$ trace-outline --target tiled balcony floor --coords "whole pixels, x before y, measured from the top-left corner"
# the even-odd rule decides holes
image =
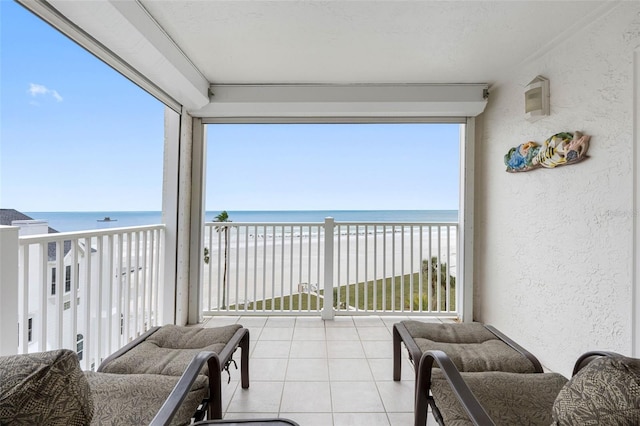
[[[392,376],[392,325],[406,317],[381,317],[377,316],[337,317],[332,321],[325,321],[315,317],[215,317],[205,319],[204,326],[208,328],[237,322],[250,330],[250,388],[245,390],[239,384],[239,370],[231,369],[231,382],[223,388],[223,406],[224,418],[285,417],[296,421],[302,426],[379,426],[404,426],[413,424],[414,373],[405,351],[400,382],[394,382]],[[428,425],[437,425],[430,415]],[[438,321],[432,318],[424,321]],[[239,355],[234,356],[239,363]]]

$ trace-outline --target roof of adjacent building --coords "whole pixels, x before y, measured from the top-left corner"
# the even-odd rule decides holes
[[[11,226],[14,221],[27,220],[34,220],[33,218],[25,214],[14,209],[0,209],[0,225]],[[56,261],[56,243],[52,242],[48,244],[48,261]],[[64,243],[64,256],[70,251],[71,247],[71,241],[67,240]],[[54,233],[60,233],[57,230],[49,226],[48,231],[49,234]]]

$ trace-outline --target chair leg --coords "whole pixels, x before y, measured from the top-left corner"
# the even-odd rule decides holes
[[[247,330],[240,343],[241,353],[241,385],[243,389],[249,388],[249,331]]]
[[[393,331],[393,381],[401,381],[401,337],[394,324]]]
[[[209,408],[208,413],[210,419],[222,419],[222,392],[221,369],[219,360],[216,355],[215,357],[210,358],[208,367],[209,369]]]
[[[414,417],[414,426],[425,426],[427,422],[428,404],[425,398],[421,397],[416,398],[416,403]]]
[[[214,395],[211,395],[211,400],[209,403],[210,410],[209,414],[213,420],[222,419],[222,395],[220,395],[220,389],[222,389],[222,384],[220,378],[220,373],[214,375],[213,385],[216,390]],[[210,376],[209,381],[213,380]]]

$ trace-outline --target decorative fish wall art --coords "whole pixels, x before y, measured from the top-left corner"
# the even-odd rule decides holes
[[[549,138],[541,145],[532,141],[527,142],[510,149],[504,158],[507,172],[524,172],[539,168],[553,168],[564,165],[573,164],[581,161],[586,158],[589,145],[590,136],[581,134],[581,132],[577,131],[573,133],[567,132],[557,133]]]

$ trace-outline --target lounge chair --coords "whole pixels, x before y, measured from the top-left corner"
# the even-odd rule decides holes
[[[239,324],[210,328],[169,325],[153,328],[104,360],[98,368],[98,372],[121,374],[157,374],[171,376],[181,376],[191,361],[202,351],[215,353],[208,357],[200,373],[208,378],[208,400],[209,419],[222,419],[222,371],[229,370],[230,364],[234,363],[232,356],[237,348],[241,347],[241,384],[244,389],[249,388],[249,331]]]
[[[417,321],[403,321],[393,325],[393,379],[397,381],[401,380],[401,365],[402,359],[401,342],[406,346],[409,355],[410,361],[414,363],[416,379],[418,371],[417,365],[424,351],[433,350],[442,350],[449,356],[460,371],[503,371],[517,373],[539,373],[543,371],[541,364],[532,354],[492,326],[476,323],[429,323]]]
[[[640,360],[626,357],[609,352],[587,352],[576,361],[571,381],[556,373],[512,373],[495,371],[489,372],[459,372],[450,358],[443,351],[428,351],[423,354],[419,363],[414,426],[426,425],[427,405],[431,406],[433,415],[440,425],[551,425],[640,425]],[[440,369],[433,369],[435,363]]]
[[[178,377],[155,374],[132,374],[125,375],[82,371],[76,353],[66,349],[44,352],[0,357],[0,424],[5,425],[117,425],[150,424],[154,426],[167,425],[185,425],[190,423],[207,392],[206,378],[198,373],[202,365],[213,353],[200,353],[189,366],[184,374]]]

